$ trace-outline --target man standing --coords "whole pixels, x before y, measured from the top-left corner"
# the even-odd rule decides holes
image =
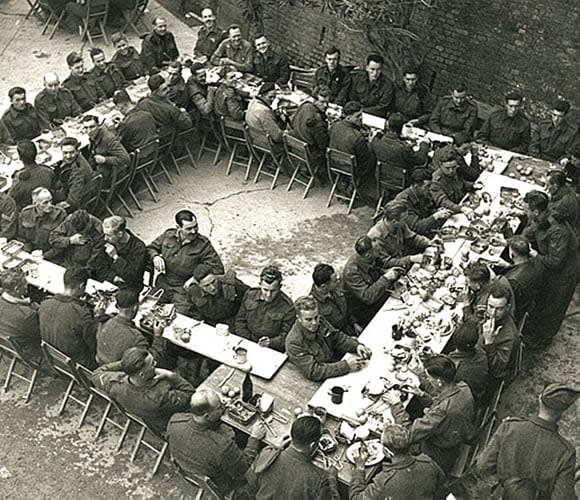
[[[198,233],[198,223],[194,214],[188,210],[180,210],[175,216],[176,227],[167,229],[148,246],[149,254],[153,261],[154,268],[159,274],[155,285],[165,290],[164,301],[171,302],[175,293],[180,293],[185,283],[191,279],[196,268],[201,264],[208,264],[215,274],[224,274],[224,267],[219,256],[208,238]]]
[[[485,121],[477,135],[477,139],[483,141],[496,147],[512,151],[518,153],[526,153],[530,142],[531,127],[530,122],[522,110],[523,96],[515,91],[505,96],[505,108],[493,111]]]
[[[235,70],[246,73],[253,71],[253,48],[250,42],[242,39],[241,29],[239,25],[231,25],[228,29],[228,38],[223,40],[219,45],[213,54],[210,59],[211,64],[217,66],[229,66],[235,68]]]
[[[116,90],[126,87],[126,81],[122,72],[118,69],[114,63],[106,61],[104,51],[100,48],[93,48],[89,51],[94,67],[88,72],[87,76],[95,81],[104,91],[106,98],[111,98]]]
[[[212,391],[200,390],[191,396],[190,405],[190,413],[178,413],[172,417],[167,428],[167,432],[171,455],[185,474],[190,473],[208,476],[224,496],[246,484],[245,476],[258,451],[261,439],[265,437],[266,431],[262,421],[253,426],[245,449],[241,450],[236,443],[235,435],[232,428],[222,423],[221,419],[225,411],[225,407],[218,394]]]
[[[344,280],[344,290],[349,309],[360,326],[366,327],[381,307],[390,294],[391,288],[394,282],[398,277],[398,273],[391,269],[383,272],[377,262],[377,255],[370,238],[364,235],[355,242],[355,254],[350,257],[345,265],[343,274]]]
[[[84,64],[82,56],[76,52],[72,52],[67,56],[66,61],[70,71],[70,75],[63,82],[63,86],[70,90],[73,96],[83,112],[87,111],[106,98],[105,92],[97,82],[90,78],[84,71]]]
[[[355,101],[360,102],[365,112],[383,117],[391,110],[393,101],[394,91],[393,83],[384,75],[382,71],[384,63],[384,58],[380,55],[376,54],[372,54],[367,57],[366,68],[352,73],[352,84],[349,93],[349,101]]]
[[[289,359],[300,371],[304,377],[310,380],[319,382],[330,378],[337,377],[359,370],[365,366],[365,361],[371,358],[372,352],[365,346],[357,341],[354,337],[350,337],[332,326],[323,319],[321,319],[315,299],[309,296],[297,298],[294,305],[296,312],[296,321],[286,338],[285,344]],[[347,353],[353,353],[357,356],[340,359]]]
[[[32,201],[31,195],[33,190],[39,187],[44,187],[48,189],[52,189],[54,174],[53,170],[48,167],[36,164],[37,149],[34,143],[28,140],[24,140],[18,142],[17,149],[20,160],[24,167],[15,174],[15,182],[12,186],[9,192],[19,208],[29,205]]]
[[[256,50],[253,57],[253,73],[264,80],[262,81],[275,83],[280,86],[286,86],[290,78],[290,72],[288,59],[284,53],[274,50],[264,34],[255,37],[254,44]]]
[[[137,108],[130,98],[126,90],[121,90],[116,92],[113,97],[113,101],[117,109],[124,115],[122,120],[117,127],[117,133],[122,144],[129,153],[134,152],[138,149],[142,148],[158,138],[157,126],[153,117],[150,112]]]
[[[41,120],[35,109],[31,104],[26,102],[26,92],[24,88],[20,87],[14,87],[9,90],[8,94],[11,104],[10,108],[3,114],[2,121],[15,142],[33,139],[41,134],[41,128],[49,126]]]
[[[74,96],[70,90],[60,85],[58,74],[50,72],[44,76],[44,89],[36,95],[34,104],[39,118],[44,122],[51,125],[55,125],[68,117],[73,117],[77,116],[81,113],[81,109]]]
[[[220,43],[228,36],[226,32],[219,29],[216,22],[216,17],[212,10],[208,8],[204,8],[201,13],[201,19],[203,24],[200,28],[197,34],[197,41],[193,51],[193,55],[197,61],[203,64],[207,63],[216,50]]]
[[[286,336],[295,322],[295,311],[291,299],[281,290],[282,274],[276,266],[267,266],[261,271],[259,287],[250,289],[245,294],[235,322],[235,333],[240,336],[256,342],[261,346],[283,351]]]
[[[549,161],[557,161],[571,155],[572,146],[576,143],[580,142],[580,136],[578,130],[578,126],[574,127],[566,118],[570,108],[570,103],[564,100],[559,99],[551,106],[550,119],[542,120],[532,131],[529,153],[533,155]]]
[[[167,29],[167,21],[163,18],[159,17],[155,17],[152,23],[153,31],[143,37],[141,48],[141,58],[149,74],[151,75],[157,72],[179,57],[179,51],[176,44],[174,35]]]
[[[559,434],[557,425],[566,410],[574,404],[580,394],[580,388],[565,384],[557,383],[546,386],[539,397],[539,411],[537,415],[529,418],[508,417],[501,423],[487,447],[478,458],[476,466],[478,475],[483,478],[492,476],[502,489],[503,498],[520,499],[544,498],[554,500],[570,500],[576,498],[574,487],[575,481],[576,455],[574,446]]]
[[[429,121],[429,129],[434,132],[446,135],[453,137],[455,144],[460,145],[468,141],[472,138],[478,114],[477,105],[467,98],[467,89],[463,83],[457,83],[453,88],[450,96],[442,97],[435,107]]]
[[[287,448],[268,447],[262,450],[256,459],[248,476],[250,483],[256,491],[256,500],[285,499],[316,500],[336,500],[340,499],[337,487],[336,469],[330,468],[327,472],[312,463],[314,455],[318,452],[322,429],[320,420],[313,416],[308,415],[297,419],[293,423],[291,429],[291,442]]]
[[[347,102],[352,82],[350,72],[340,65],[340,59],[341,53],[339,49],[335,47],[329,47],[325,53],[325,64],[317,69],[315,73],[314,80],[316,86],[327,86],[330,90],[330,101],[338,105],[342,106]]]
[[[403,121],[415,126],[422,127],[429,121],[432,108],[432,100],[429,89],[426,86],[419,83],[418,69],[411,67],[403,69],[403,80],[395,85],[393,107],[393,112],[400,113],[403,117]]]

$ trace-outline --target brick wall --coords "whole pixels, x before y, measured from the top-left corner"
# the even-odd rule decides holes
[[[427,67],[436,72],[434,92],[438,95],[446,94],[451,84],[458,79],[464,80],[477,100],[500,104],[502,94],[515,87],[521,88],[532,104],[542,103],[559,94],[571,100],[576,106],[580,106],[580,87],[577,82],[580,71],[580,2],[576,0],[439,0],[433,10],[422,6],[416,7],[411,29],[421,37],[417,57],[424,56]],[[266,34],[276,46],[283,48],[294,63],[307,67],[320,64],[325,47],[335,44],[343,50],[343,61],[347,64],[361,64],[371,49],[363,34],[348,31],[331,15],[316,8],[296,6],[289,2],[281,7],[264,6],[264,25]],[[220,23],[224,26],[232,22],[243,24],[242,10],[243,0],[219,0]],[[189,0],[191,6],[197,11],[206,0]],[[177,0],[160,0],[168,6]]]

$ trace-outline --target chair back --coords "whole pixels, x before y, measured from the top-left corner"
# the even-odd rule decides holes
[[[221,493],[213,481],[206,475],[196,473],[192,471],[185,472],[180,466],[175,459],[171,455],[171,461],[176,468],[180,476],[187,482],[202,491],[201,494],[196,498],[206,500],[225,500],[225,497]]]
[[[86,0],[85,4],[87,9],[85,16],[87,23],[91,23],[95,21],[102,21],[105,25],[107,19],[109,8],[109,0]]]
[[[32,368],[36,369],[39,367],[38,363],[33,360],[29,359],[18,343],[12,338],[9,336],[5,335],[0,332],[0,351],[4,351],[8,354],[17,359],[26,365]]]
[[[258,154],[259,151],[263,151],[262,149],[258,149],[256,145],[252,136],[252,133],[248,125],[244,123],[243,128],[244,126],[244,134],[245,140],[251,155],[255,160],[259,162],[260,158]]]
[[[331,148],[327,148],[327,163],[330,177],[332,180],[332,173],[337,173],[348,176],[354,179],[353,173],[357,170],[357,165],[356,156]]]
[[[290,83],[291,87],[295,90],[304,90],[310,93],[315,85],[315,80],[314,80],[316,69],[312,68],[303,68],[296,66],[290,65]]]
[[[283,136],[284,140],[283,142],[286,155],[293,169],[297,168],[300,164],[305,165],[311,175],[315,176],[313,165],[312,167],[310,148],[309,144],[301,140],[294,137],[287,132],[284,132]]]
[[[244,123],[234,120],[230,118],[221,116],[219,119],[220,130],[224,143],[229,150],[231,150],[234,143],[246,144],[246,140],[244,134]]]
[[[164,135],[159,137],[159,152],[158,154],[160,158],[165,156],[170,150],[173,146],[175,139],[175,134],[176,136],[175,130],[169,134]]]
[[[160,146],[160,140],[157,138],[150,142],[135,150],[135,174],[139,173],[144,170],[147,171],[151,169],[158,161]]]
[[[52,369],[59,374],[71,379],[78,380],[78,377],[76,372],[75,365],[71,358],[50,344],[43,340],[41,342],[41,347],[46,360]]]
[[[99,205],[101,198],[101,194],[103,187],[103,174],[97,174],[90,180],[85,187],[84,195],[82,199],[81,206],[94,215],[98,213]]]
[[[93,383],[92,379],[94,372],[82,364],[76,363],[75,366],[75,370],[78,380],[85,389],[112,404],[121,414],[125,413],[124,409],[112,398],[108,394]]]
[[[378,161],[376,167],[376,175],[377,189],[378,193],[383,193],[386,191],[398,193],[407,187],[407,170],[397,167],[387,165],[383,162]]]

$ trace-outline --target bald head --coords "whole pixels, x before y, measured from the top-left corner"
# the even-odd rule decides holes
[[[45,89],[50,92],[56,92],[60,84],[58,75],[54,72],[50,72],[45,74],[43,80]]]
[[[222,414],[222,403],[220,397],[215,391],[207,390],[200,390],[193,394],[190,401],[190,409],[194,417],[201,419],[210,421],[215,420],[220,418]]]

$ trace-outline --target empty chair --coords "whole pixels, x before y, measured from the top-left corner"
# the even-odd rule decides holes
[[[316,69],[314,68],[310,68],[308,69],[290,65],[290,83],[291,87],[295,90],[302,90],[307,92],[311,92],[314,86],[314,80]]]
[[[334,197],[344,200],[348,202],[347,214],[350,214],[358,193],[357,187],[354,178],[354,173],[357,168],[356,156],[331,148],[327,148],[327,165],[329,178],[331,182],[331,189],[326,207],[330,207]],[[341,184],[347,190],[346,194],[340,192]]]
[[[303,196],[305,200],[315,180],[315,171],[311,159],[309,145],[305,142],[292,136],[285,132],[283,135],[285,152],[292,171],[291,177],[287,187],[287,191],[291,190],[292,186],[295,182],[305,186],[305,190]]]
[[[109,7],[109,0],[86,0],[85,6],[87,10],[81,20],[80,33],[81,41],[87,38],[90,44],[94,44],[94,39],[103,38],[105,43],[109,43],[105,27],[107,22]]]
[[[144,32],[148,32],[148,27],[143,20],[149,1],[150,0],[137,0],[135,7],[131,10],[123,11],[123,15],[126,22],[121,31],[125,32],[130,26],[138,36],[142,34],[137,28],[137,24],[140,23],[144,28]]]
[[[272,142],[271,137],[267,134],[266,139],[270,147],[265,147],[258,144],[252,138],[250,129],[245,124],[245,135],[249,150],[252,157],[258,164],[257,170],[254,179],[254,183],[258,183],[260,175],[265,175],[273,179],[270,188],[272,190],[276,187],[277,181],[281,171],[281,163],[272,152]]]
[[[9,359],[9,366],[3,386],[3,391],[8,392],[12,379],[15,378],[28,383],[28,386],[24,396],[25,402],[29,401],[38,375],[39,363],[28,358],[22,351],[16,342],[11,338],[0,335],[0,361],[5,357]]]
[[[396,194],[402,191],[406,186],[407,174],[407,170],[401,168],[389,166],[379,161],[376,166],[376,181],[378,197],[375,214],[379,212],[387,196],[391,194]]]
[[[131,423],[135,423],[139,426],[139,430],[136,442],[131,455],[130,459],[133,464],[141,447],[143,446],[153,453],[156,457],[151,476],[156,474],[162,462],[168,447],[167,441],[161,436],[154,431],[139,417],[131,413],[125,412],[126,416],[130,419]],[[147,440],[148,437],[153,438],[152,440]],[[120,446],[122,446],[122,441],[120,441]]]
[[[65,17],[66,13],[64,9],[59,13],[56,12],[47,0],[35,0],[32,4],[25,18],[26,21],[31,15],[38,15],[40,18],[40,12],[44,11],[47,15],[45,20],[43,20],[43,26],[41,32],[43,36],[52,23],[54,23],[50,30],[49,39],[52,39],[56,31]]]
[[[224,144],[229,153],[226,169],[226,175],[230,175],[233,166],[241,166],[245,168],[245,173],[244,180],[248,180],[250,175],[252,163],[252,156],[249,149],[244,132],[244,124],[230,118],[224,117],[220,117],[220,128],[222,135]]]

